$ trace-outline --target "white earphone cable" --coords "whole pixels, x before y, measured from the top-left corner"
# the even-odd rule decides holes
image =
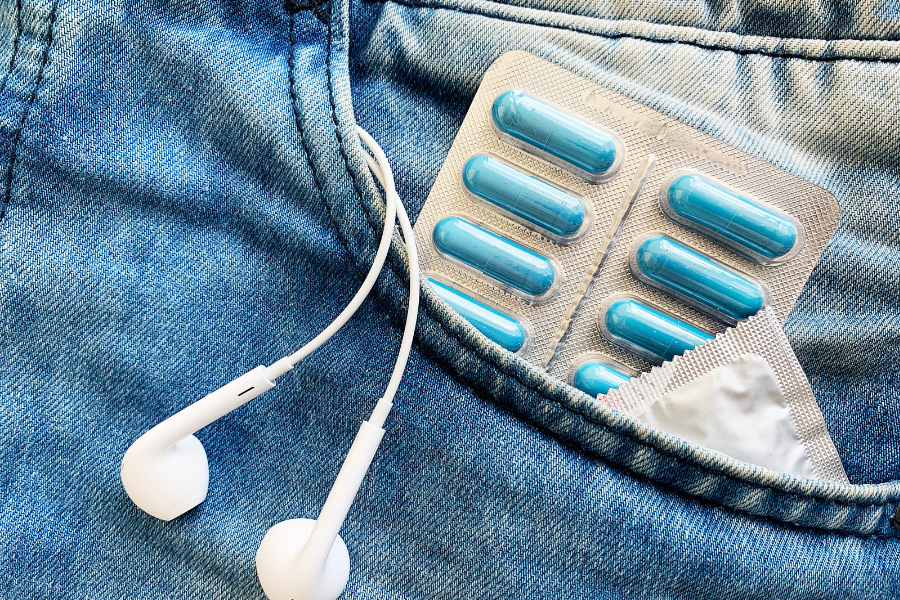
[[[308,587],[320,581],[340,530],[385,432],[383,426],[390,409],[410,354],[418,312],[419,286],[419,273],[417,253],[411,225],[407,213],[398,198],[389,164],[375,141],[366,132],[359,130],[360,137],[372,151],[376,158],[366,155],[366,160],[376,178],[383,184],[387,198],[393,197],[410,261],[410,295],[406,322],[396,363],[385,393],[378,401],[368,421],[364,421],[340,469],[328,496],[297,560],[303,567],[295,581],[301,581]],[[272,550],[259,549],[266,557],[280,555],[281,551],[278,543],[272,542]],[[268,566],[273,559],[263,558],[264,573],[260,580],[268,579]],[[349,566],[349,558],[343,550],[340,560]],[[272,577],[282,583],[282,575]]]
[[[392,401],[398,388],[410,354],[417,320],[420,288],[418,256],[412,227],[406,211],[397,194],[390,166],[386,159],[381,164],[366,153],[365,158],[370,168],[385,190],[386,195],[394,195],[397,208],[397,215],[407,249],[409,264],[409,300],[406,320],[400,348],[393,372],[383,397],[378,402],[369,420],[370,425],[382,427],[392,405]],[[375,141],[364,131],[360,129],[360,136],[376,155],[383,154]]]
[[[298,350],[292,354],[279,360],[266,368],[266,374],[272,380],[291,370],[293,366],[317,349],[329,339],[352,317],[362,304],[374,286],[384,264],[389,248],[394,228],[393,226],[397,212],[398,199],[388,161],[378,144],[362,128],[357,128],[358,134],[373,152],[378,165],[385,165],[385,169],[378,169],[379,173],[387,172],[385,191],[385,220],[381,238],[375,257],[368,273],[362,284],[350,302],[338,316],[322,331]]]
[[[272,527],[264,539],[257,556],[257,572],[269,598],[321,597],[336,598],[346,582],[346,575],[340,576],[342,570],[349,572],[349,556],[343,543],[335,545],[342,525],[385,433],[383,427],[410,355],[418,312],[420,278],[417,253],[410,220],[398,197],[389,163],[380,147],[365,131],[358,133],[375,158],[366,154],[366,161],[386,192],[386,223],[372,267],[352,300],[328,327],[299,350],[268,367],[258,366],[210,393],[147,431],[130,446],[123,457],[120,474],[125,491],[138,507],[157,518],[171,520],[201,503],[206,497],[209,484],[209,467],[206,452],[194,433],[275,386],[272,380],[292,369],[293,365],[320,346],[343,326],[360,306],[374,285],[386,258],[394,228],[394,221],[398,218],[410,261],[410,292],[407,316],[398,357],[384,395],[379,399],[368,421],[363,421],[316,521],[294,519]],[[336,570],[328,571],[331,588],[325,595],[307,595],[310,590],[321,592],[326,564],[334,549]],[[285,556],[292,557],[289,564],[285,563]]]

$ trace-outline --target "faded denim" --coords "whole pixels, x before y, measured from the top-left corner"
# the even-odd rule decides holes
[[[316,334],[349,301],[375,253],[383,206],[381,193],[366,168],[354,130],[357,122],[385,146],[402,199],[416,217],[486,68],[504,51],[524,49],[616,90],[831,190],[843,206],[841,226],[785,327],[806,371],[853,486],[816,482],[753,467],[678,440],[601,405],[486,341],[426,289],[415,348],[379,453],[342,531],[354,562],[345,598],[798,598],[900,598],[900,528],[892,521],[900,503],[900,151],[900,13],[895,4],[774,3],[770,5],[591,2],[448,0],[373,2],[114,2],[6,0],[0,3],[0,317],[3,393],[0,397],[0,595],[4,598],[262,598],[252,559],[267,528],[283,519],[317,514],[355,432],[389,379],[404,317],[407,264],[399,242],[371,299],[340,334],[259,398],[199,433],[212,463],[209,496],[200,507],[167,524],[136,510],[121,488],[117,469],[127,446],[150,426],[251,367],[279,359]]]

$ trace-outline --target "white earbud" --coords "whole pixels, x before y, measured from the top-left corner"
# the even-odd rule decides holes
[[[207,497],[209,470],[205,450],[193,433],[275,386],[274,381],[333,336],[359,308],[373,287],[385,261],[392,237],[395,218],[399,219],[410,263],[410,299],[399,355],[386,390],[367,421],[363,422],[317,520],[295,519],[274,525],[266,534],[256,556],[257,573],[269,600],[335,600],[347,585],[350,569],[350,557],[346,546],[338,534],[384,434],[383,426],[391,407],[410,353],[418,310],[419,290],[418,257],[409,218],[397,195],[388,161],[377,143],[360,128],[358,133],[377,159],[366,154],[367,163],[386,191],[385,225],[374,261],[363,283],[350,303],[329,326],[299,350],[267,367],[259,366],[184,409],[148,431],[132,444],[123,458],[121,472],[123,486],[134,503],[150,515],[168,521],[199,505]]]
[[[206,453],[200,441],[192,434],[274,386],[263,366],[259,366],[212,393],[151,429],[133,443],[124,456],[121,467],[121,480],[127,493],[134,503],[145,512],[162,520],[169,521],[201,503],[206,497],[209,479],[209,471]]]
[[[348,582],[350,570],[350,559],[348,550],[340,535],[336,537],[324,560],[312,560],[295,552],[297,547],[304,548],[312,534],[317,523],[314,519],[300,518],[280,522],[268,530],[257,552],[256,561],[258,577],[266,595],[271,600],[287,599],[292,600],[333,600],[339,597]]]
[[[364,422],[343,464],[317,520],[307,519],[294,519],[281,522],[270,528],[263,539],[256,556],[257,575],[269,600],[335,600],[343,590],[349,577],[350,561],[348,550],[338,533],[369,467],[384,433],[383,429]]]
[[[269,600],[336,600],[345,588],[350,572],[350,557],[346,546],[338,534],[352,504],[384,434],[383,425],[392,406],[392,402],[410,354],[418,311],[419,289],[419,275],[418,258],[411,224],[402,203],[396,198],[398,217],[406,246],[410,265],[409,305],[398,359],[384,395],[378,402],[368,421],[363,422],[317,520],[293,519],[279,523],[269,529],[262,542],[256,556],[257,575]],[[376,156],[377,161],[366,155],[369,166],[384,188],[388,199],[396,195],[393,178],[387,159],[375,141],[360,129],[359,135]]]

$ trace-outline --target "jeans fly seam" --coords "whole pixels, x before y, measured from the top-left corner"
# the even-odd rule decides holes
[[[295,17],[295,12],[289,11],[289,46],[288,55],[289,77],[289,92],[291,100],[291,104],[295,119],[295,125],[299,135],[302,148],[308,166],[312,174],[314,182],[321,199],[338,234],[339,239],[358,277],[363,278],[363,275],[357,265],[352,253],[344,236],[341,234],[339,224],[333,213],[333,211],[322,186],[319,180],[318,172],[312,161],[310,152],[305,139],[304,130],[301,123],[295,89],[294,64],[294,51],[295,41],[294,37]]]
[[[47,43],[32,91],[24,109],[13,139],[6,171],[2,208],[0,208],[0,221],[4,220],[11,197],[11,191],[14,167],[16,162],[18,146],[24,127],[41,85],[45,68],[48,61],[53,39],[53,33],[59,0],[54,0],[51,10],[47,33]]]
[[[861,509],[872,508],[882,508],[893,505],[895,501],[864,503],[821,498],[814,494],[797,494],[770,485],[754,482],[720,471],[689,458],[680,456],[647,441],[639,439],[632,433],[621,431],[580,409],[566,405],[563,401],[545,395],[536,384],[532,384],[522,379],[518,373],[510,372],[493,358],[481,354],[479,350],[467,344],[460,336],[434,315],[432,309],[425,303],[424,310],[427,317],[453,338],[463,348],[505,375],[512,378],[523,386],[566,411],[575,415],[618,436],[622,436],[644,447],[713,476],[727,479],[736,483],[758,489],[765,489],[781,496],[787,496],[800,501],[811,501],[818,504],[844,506]],[[462,381],[469,387],[478,389],[495,403],[507,404],[479,384],[462,378],[448,363],[423,347],[421,343],[416,343],[417,347],[448,371],[454,379]],[[349,166],[349,159],[343,146],[345,142],[340,134],[336,116],[332,113],[332,119],[346,171],[352,181],[370,228],[378,234],[366,211],[361,191]],[[331,17],[328,24],[329,33],[327,42],[326,63],[327,85],[334,112],[332,80],[330,72],[331,34]],[[392,251],[388,262],[396,277],[402,282],[409,277],[395,261]],[[559,434],[527,417],[520,414],[528,422],[544,431],[565,445],[566,443]],[[812,528],[830,531],[841,531],[851,535],[872,536],[879,537],[878,534],[863,534],[839,528]],[[598,452],[578,442],[573,442],[582,450],[594,456],[598,456]],[[644,477],[628,466],[619,465],[631,474]],[[706,498],[706,500],[722,506],[727,504]],[[397,324],[390,311],[386,310],[390,320]],[[664,483],[648,478],[656,484],[665,487]],[[735,508],[727,507],[737,512],[746,512]],[[755,517],[766,517],[747,512]],[[692,497],[703,497],[698,495],[688,494]],[[384,311],[385,306],[377,301]],[[779,522],[789,522],[774,518]],[[398,0],[379,0],[394,2]]]
[[[21,0],[17,0],[17,26],[16,35],[14,39],[9,68],[4,76],[2,84],[0,84],[0,96],[4,93],[8,81],[14,69],[15,62],[17,55],[19,43],[22,33],[22,22],[21,17],[22,9]]]
[[[600,33],[584,28],[567,25],[550,24],[523,17],[501,16],[485,10],[442,5],[438,3],[418,2],[411,0],[364,0],[373,3],[391,3],[415,9],[445,10],[520,24],[569,31],[576,33],[609,39],[632,39],[660,44],[679,44],[707,50],[728,52],[742,56],[757,55],[781,59],[797,59],[820,62],[855,61],[860,62],[893,63],[900,62],[900,58],[857,57],[847,56],[811,56],[796,52],[776,52],[757,49],[739,49],[722,45],[706,44],[698,41],[657,39],[652,37],[626,33]]]
[[[364,215],[370,227],[377,236],[378,232],[362,193],[355,176],[350,167],[349,158],[344,148],[345,142],[340,130],[336,115],[336,109],[331,68],[331,54],[332,50],[331,41],[332,37],[333,1],[329,3],[329,16],[327,26],[328,35],[326,41],[326,74],[329,100],[331,111],[331,118],[338,144],[339,149],[348,177],[351,181]],[[389,226],[393,228],[393,224],[383,226]]]

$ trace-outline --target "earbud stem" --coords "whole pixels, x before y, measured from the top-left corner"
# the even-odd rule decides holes
[[[149,514],[163,520],[171,520],[202,502],[208,490],[209,472],[207,457],[202,445],[192,434],[274,386],[264,367],[259,366],[211,393],[152,428],[131,445],[123,457],[120,474],[124,489],[137,506]]]
[[[311,574],[322,573],[326,560],[384,435],[385,430],[366,421],[361,426],[322,509],[312,533],[297,560],[297,564]]]
[[[163,450],[189,435],[203,428],[275,386],[268,376],[264,366],[259,366],[214,391],[155,426],[147,432],[136,442],[152,444],[156,449]]]

